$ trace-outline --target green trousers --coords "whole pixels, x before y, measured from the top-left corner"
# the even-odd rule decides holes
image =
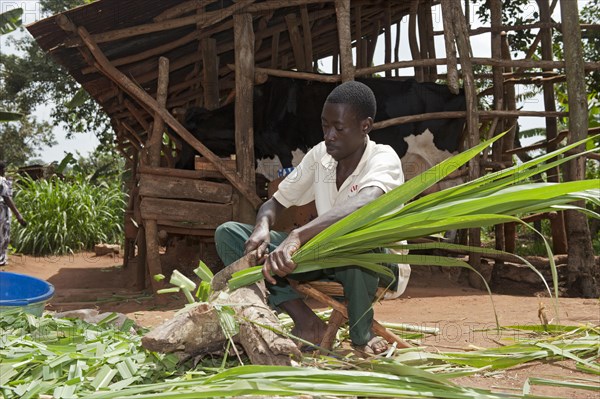
[[[377,274],[356,266],[350,265],[346,267],[327,268],[307,273],[297,273],[292,275],[293,279],[300,281],[331,280],[341,283],[344,289],[344,297],[347,302],[351,340],[354,345],[365,345],[371,337],[371,330],[374,313],[372,307],[379,279]],[[245,243],[253,231],[254,226],[236,222],[226,222],[217,228],[215,235],[216,250],[225,265],[229,265],[243,256]],[[269,302],[272,307],[276,307],[281,304],[301,297],[289,284],[286,279],[277,277],[277,285],[266,284],[270,294]],[[287,237],[287,233],[271,231],[269,249],[271,253]]]

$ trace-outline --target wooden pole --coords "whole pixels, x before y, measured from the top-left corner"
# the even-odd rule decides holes
[[[304,43],[305,63],[307,71],[313,71],[313,46],[312,42],[311,29],[307,7],[306,4],[300,8],[301,13],[302,31],[302,35],[304,39]]]
[[[385,64],[391,63],[392,55],[391,57],[392,51],[392,45],[391,30],[392,24],[391,19],[392,21],[391,12],[391,5],[388,1],[388,3],[385,7],[384,13],[385,21],[385,51],[384,60]],[[385,71],[385,75],[387,78],[392,77],[391,70]]]
[[[559,212],[558,217],[554,218],[550,221],[552,233],[552,242],[554,254],[567,254],[567,240],[563,212]],[[543,60],[553,60],[553,53],[552,28],[541,28],[539,34]],[[545,117],[546,131],[546,138],[549,143],[547,150],[549,152],[556,150],[558,146],[553,141],[558,135],[557,121],[555,117]],[[554,92],[554,83],[546,81],[543,83],[544,109],[547,111],[556,111],[556,106]],[[549,5],[549,0],[537,0],[538,5],[540,12],[540,18],[542,23],[547,23],[551,22],[551,13]],[[555,167],[546,171],[548,181],[553,182],[559,182],[559,168]],[[543,71],[553,71],[550,69],[543,69]]]
[[[445,45],[447,61],[447,84],[450,91],[454,94],[458,94],[460,90],[457,65],[457,54],[455,40],[454,26],[452,16],[453,14],[450,0],[441,0],[442,16],[443,20]]]
[[[210,111],[219,107],[219,59],[217,51],[216,40],[211,38],[202,39],[201,46],[203,65],[203,79],[204,107]]]
[[[561,18],[563,26],[563,31],[569,33],[563,35],[564,45],[564,54],[566,67],[569,114],[569,144],[587,137],[588,121],[587,93],[583,63],[583,53],[579,23],[578,3],[571,0],[560,0]],[[594,274],[594,253],[591,241],[591,236],[586,214],[575,211],[566,211],[568,250],[568,279],[569,287],[579,290],[584,297],[597,298],[599,294],[599,286]],[[569,181],[576,181],[585,179],[585,160],[582,156],[574,160],[570,161],[567,166],[567,176]],[[577,201],[575,205],[585,207],[584,201]],[[584,146],[582,145],[575,150],[584,150]]]
[[[298,23],[295,14],[291,13],[284,16],[288,30],[290,40],[292,47],[296,68],[301,71],[307,71],[307,69],[304,48],[304,44],[298,27]]]
[[[236,89],[235,108],[235,135],[237,167],[243,181],[250,187],[255,187],[255,171],[253,119],[253,95],[255,68],[254,55],[254,43],[255,37],[252,22],[252,14],[235,14],[234,21],[235,61],[236,65],[235,76]],[[241,200],[240,205],[240,221],[253,224],[256,216],[253,207],[245,200]]]
[[[365,50],[363,44],[362,18],[362,5],[358,5],[354,8],[355,16],[355,44],[356,54],[356,64],[358,68],[368,67],[367,66],[364,61],[366,59]]]
[[[459,0],[453,0],[452,4],[454,12],[454,21],[457,28],[455,32],[458,50],[460,57],[463,81],[466,99],[467,144],[470,149],[479,143],[479,135],[478,122],[479,122],[477,98],[472,64],[471,60],[472,54],[465,17],[462,11]],[[469,161],[469,173],[468,178],[471,182],[480,176],[480,160],[478,155]],[[480,229],[469,229],[469,245],[477,247],[481,246]],[[480,256],[476,254],[469,257],[469,263],[477,270],[481,270],[480,260]],[[473,286],[479,286],[482,284],[474,273],[470,273],[469,280]],[[484,276],[487,280],[490,276]]]
[[[409,24],[408,30],[409,40],[409,45],[411,53],[413,60],[421,60],[421,56],[417,39],[417,15],[419,4],[419,0],[412,0],[410,7]],[[419,82],[424,82],[424,73],[422,67],[415,67],[415,79]]]
[[[162,273],[162,268],[160,260],[159,247],[158,229],[156,220],[151,219],[143,220],[145,228],[146,244],[146,249],[147,253],[146,260],[149,275],[153,291],[156,292],[164,287],[164,281],[156,281],[153,277]],[[156,167],[160,166],[160,160],[162,144],[162,138],[165,126],[160,114],[155,113],[153,127],[148,142],[147,164],[152,167]],[[159,106],[164,108],[167,102],[167,98],[169,79],[169,60],[164,57],[160,57],[158,67],[158,77],[157,97],[156,101]],[[164,297],[159,296],[159,301]]]
[[[490,0],[490,8],[492,32],[491,37],[491,52],[493,58],[502,58],[502,40],[500,32],[496,28],[502,24],[502,5],[501,0]],[[495,111],[504,109],[504,87],[503,68],[498,66],[493,66],[493,98]],[[499,224],[494,227],[495,231],[495,248],[498,250],[505,250],[505,224]],[[495,142],[492,146],[492,158],[494,162],[503,162],[502,140]],[[491,125],[494,130],[489,132],[492,137],[504,131],[504,121],[497,117]],[[496,260],[495,267],[501,267],[503,263],[501,260]]]
[[[355,70],[352,59],[351,36],[350,2],[350,0],[336,0],[335,5],[337,21],[338,34],[339,40],[341,72],[343,82],[354,80]]]

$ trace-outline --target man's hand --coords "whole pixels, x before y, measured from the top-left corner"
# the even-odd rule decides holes
[[[294,272],[297,266],[291,259],[292,255],[300,248],[301,244],[300,238],[296,232],[292,231],[284,241],[269,255],[267,257],[262,269],[263,275],[266,281],[272,284],[276,284],[273,274],[282,277],[284,277]]]
[[[18,217],[17,215],[17,220],[21,225],[21,226],[25,227],[27,226],[27,222],[23,219],[23,217],[19,215]]]
[[[257,262],[263,262],[268,254],[269,249],[268,248],[270,241],[270,231],[268,227],[262,224],[256,225],[251,235],[245,243],[245,247],[244,254],[247,254],[255,249],[257,252]]]

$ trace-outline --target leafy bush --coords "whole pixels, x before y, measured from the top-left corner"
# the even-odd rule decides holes
[[[46,180],[36,180],[26,177],[19,180],[15,196],[15,203],[29,224],[24,228],[13,224],[12,244],[18,252],[35,255],[63,254],[85,249],[90,249],[99,242],[122,242],[122,225],[125,203],[125,199],[118,180],[109,180],[95,185],[81,175],[77,175],[67,180],[62,180],[56,177]]]

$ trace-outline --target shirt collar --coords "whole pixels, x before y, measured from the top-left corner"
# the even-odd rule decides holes
[[[372,148],[375,143],[371,141],[369,135],[366,136],[367,140],[365,150],[357,166],[351,175],[358,175],[363,168],[369,158],[372,151]],[[330,154],[326,153],[321,159],[321,165],[327,169],[335,169],[337,166],[337,162]]]

